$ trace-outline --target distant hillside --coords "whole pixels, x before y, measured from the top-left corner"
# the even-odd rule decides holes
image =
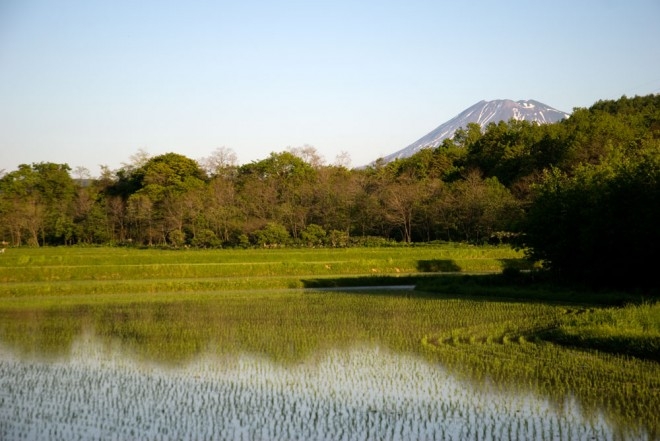
[[[519,120],[535,121],[541,123],[553,123],[568,117],[568,113],[560,111],[540,102],[532,100],[522,100],[518,101],[506,100],[494,100],[492,101],[481,101],[475,104],[403,149],[384,157],[385,162],[389,162],[399,158],[409,157],[424,148],[438,146],[444,139],[451,138],[459,128],[465,128],[468,123],[476,123],[484,127],[491,122],[496,123],[512,119]]]

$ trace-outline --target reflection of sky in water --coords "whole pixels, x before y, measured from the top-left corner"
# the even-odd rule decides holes
[[[232,439],[434,439],[615,439],[614,429],[599,415],[586,419],[575,402],[567,402],[561,409],[533,396],[489,392],[457,381],[438,366],[412,356],[403,356],[371,346],[327,352],[315,359],[292,366],[278,365],[262,358],[245,355],[234,357],[203,357],[182,367],[172,368],[138,363],[87,335],[75,341],[69,360],[52,362],[22,361],[6,350],[0,351],[0,439]]]

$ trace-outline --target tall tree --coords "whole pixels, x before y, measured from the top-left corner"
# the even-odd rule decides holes
[[[349,235],[353,225],[352,212],[359,189],[357,181],[357,174],[341,166],[330,166],[319,169],[317,179],[313,189],[313,199],[311,204],[310,215],[311,222],[322,226],[329,231],[333,230],[342,231]]]
[[[237,244],[239,236],[244,233],[243,229],[245,221],[245,217],[241,213],[236,187],[234,180],[222,175],[217,175],[209,183],[207,189],[207,194],[204,199],[206,203],[206,207],[204,211],[204,215],[208,227],[213,230],[217,237],[223,242],[227,244]]]
[[[538,187],[536,196],[522,225],[522,245],[528,249],[531,258],[541,262],[554,273],[569,280],[610,287],[657,289],[653,259],[648,259],[649,251],[660,247],[660,232],[656,226],[660,215],[660,143],[655,143],[654,149],[632,160],[628,158],[599,165],[589,164],[577,167],[571,176],[557,169],[547,173],[543,184]]]
[[[214,150],[210,156],[202,159],[200,162],[201,167],[209,177],[220,176],[230,177],[234,175],[237,165],[237,155],[232,149],[225,147],[221,147]]]
[[[196,161],[176,153],[167,153],[147,159],[140,167],[123,170],[118,173],[118,179],[115,187],[118,194],[122,194],[126,201],[128,218],[132,223],[132,227],[136,235],[134,239],[149,244],[166,242],[172,231],[177,231],[177,237],[183,232],[186,203],[186,193],[198,191],[203,186],[207,176]],[[188,210],[193,209],[194,205],[188,204]]]
[[[382,188],[380,194],[381,205],[383,207],[385,219],[401,231],[401,237],[405,243],[411,243],[413,234],[413,222],[416,215],[425,196],[425,187],[420,181],[416,180],[410,176],[400,176],[395,180]]]
[[[73,202],[75,195],[75,185],[69,174],[70,169],[67,164],[44,163],[36,163],[31,165],[22,164],[16,171],[6,174],[0,181],[0,191],[2,195],[2,211],[3,217],[9,228],[13,243],[20,246],[26,236],[29,244],[35,246],[48,243],[70,243],[73,235],[73,227],[71,218]]]
[[[483,179],[479,171],[473,170],[468,174],[464,180],[453,183],[451,187],[452,197],[454,204],[452,208],[455,226],[462,239],[471,242],[482,242],[488,240],[491,234],[496,231],[509,229],[521,212],[516,201],[507,189],[494,177]]]
[[[245,194],[254,193],[254,188],[260,188],[261,197],[256,195],[259,201],[263,196],[270,195],[276,199],[269,204],[272,208],[272,216],[264,216],[287,227],[294,238],[304,229],[307,223],[312,201],[317,172],[312,166],[290,152],[273,153],[266,159],[239,167],[238,175],[239,187],[243,196],[247,203],[255,208],[255,212],[263,212],[263,206],[258,207],[254,206],[254,198],[245,199]]]

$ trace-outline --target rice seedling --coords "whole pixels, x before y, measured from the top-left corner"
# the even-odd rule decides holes
[[[554,439],[559,432],[575,439],[606,436],[598,439],[617,439],[617,430],[605,417],[584,415],[576,401],[567,401],[560,407],[533,395],[488,391],[457,380],[436,364],[417,357],[397,354],[375,346],[356,346],[348,349],[329,351],[312,362],[287,367],[247,354],[228,358],[211,356],[202,357],[184,368],[166,369],[133,362],[118,353],[104,351],[94,339],[87,338],[75,343],[70,361],[56,363],[20,362],[4,352],[0,365],[1,399],[14,404],[0,407],[2,439],[33,438],[63,439],[67,438],[232,439],[434,439],[445,440],[470,438],[479,431],[488,439]],[[625,432],[625,436],[636,436],[635,432]],[[23,393],[30,388],[37,393]]]
[[[182,405],[200,392],[185,390],[187,383],[172,372],[197,380],[204,378],[213,367],[203,365],[208,357],[220,359],[212,365],[237,366],[237,371],[250,372],[240,390],[248,395],[230,403],[247,412],[257,392],[275,388],[265,400],[278,411],[269,410],[258,428],[246,428],[250,415],[236,415],[241,430],[225,432],[225,437],[260,435],[285,438],[301,436],[332,438],[367,425],[370,434],[378,438],[403,439],[414,437],[445,439],[469,436],[462,431],[466,421],[472,421],[492,438],[504,437],[520,425],[520,437],[527,438],[535,433],[551,436],[546,429],[548,408],[570,404],[566,414],[553,422],[573,438],[603,434],[615,440],[619,431],[629,437],[657,433],[658,364],[566,349],[547,343],[520,343],[513,337],[504,345],[501,334],[522,335],[571,313],[565,306],[418,297],[403,292],[386,295],[286,292],[277,294],[233,293],[200,296],[183,300],[172,297],[156,301],[59,307],[32,315],[32,338],[19,331],[25,327],[22,311],[3,311],[0,339],[13,355],[14,366],[37,364],[47,378],[54,375],[47,366],[69,369],[81,360],[97,360],[98,375],[115,376],[102,370],[110,366],[132,367],[151,379],[158,372],[161,387],[172,390],[148,393],[184,394]],[[300,371],[320,370],[325,360],[345,360],[348,353],[368,353],[364,361],[375,370],[360,377],[364,396],[385,390],[395,395],[362,404],[362,413],[348,419],[356,404],[340,399],[358,387],[344,380],[355,373],[354,361],[343,361],[316,374],[330,384],[320,391],[317,380],[301,380]],[[75,319],[63,321],[60,348],[45,361],[35,357],[44,341],[33,334],[54,332],[55,324],[67,316]],[[492,397],[522,396],[548,402],[516,406],[529,408],[528,430],[523,431],[519,409]],[[174,419],[158,423],[170,434],[194,433],[201,421],[180,428]],[[124,416],[152,412],[150,403],[137,409],[116,399],[108,405],[121,407]],[[411,359],[443,374],[442,380],[432,380],[439,374],[409,368]],[[565,419],[577,412],[588,421],[603,419],[595,427]],[[445,384],[448,376],[461,385],[460,391],[433,390]],[[248,361],[255,358],[261,361],[256,371],[249,371]],[[429,401],[413,405],[410,401],[430,394]],[[266,429],[262,425],[274,418],[280,425]],[[227,427],[225,418],[214,420],[215,427]],[[71,412],[93,414],[100,409],[80,409]],[[152,434],[139,427],[132,427],[136,434]],[[137,397],[146,392],[127,391],[125,395]],[[306,400],[290,393],[298,387]],[[76,357],[82,343],[86,350],[85,356]],[[318,401],[329,400],[331,407],[320,407]],[[457,336],[449,345],[442,335]],[[85,346],[84,339],[94,339],[94,344]],[[319,426],[309,427],[309,420],[316,420]],[[473,403],[474,396],[488,397]],[[296,419],[302,408],[305,418]],[[105,429],[118,430],[112,423]],[[418,388],[432,388],[423,394]],[[494,336],[490,344],[484,336]],[[53,350],[52,344],[40,350]],[[388,383],[378,383],[386,376]]]
[[[146,438],[151,439],[209,438],[214,439],[655,439],[659,438],[660,365],[651,359],[576,343],[578,336],[649,337],[636,355],[651,352],[659,328],[657,304],[608,309],[557,303],[536,303],[477,297],[442,296],[407,290],[345,291],[291,290],[309,278],[371,278],[371,267],[396,276],[440,269],[446,260],[489,259],[501,249],[456,248],[441,249],[309,250],[247,250],[243,255],[233,251],[72,250],[59,255],[53,249],[6,254],[15,260],[2,262],[3,276],[16,278],[0,285],[0,439]],[[56,266],[65,271],[53,281]],[[116,280],[102,278],[117,272]]]
[[[195,279],[237,277],[330,276],[386,274],[404,274],[441,271],[442,267],[428,262],[453,262],[451,268],[456,271],[467,272],[500,271],[507,260],[522,260],[522,253],[503,247],[419,247],[388,249],[349,249],[231,250],[187,250],[175,251],[104,248],[79,249],[61,248],[17,249],[11,254],[0,259],[0,281],[13,284],[43,282],[120,281],[154,279]]]

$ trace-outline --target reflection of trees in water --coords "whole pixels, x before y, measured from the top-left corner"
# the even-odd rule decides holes
[[[292,438],[337,439],[348,433],[355,439],[524,439],[586,438],[609,439],[618,431],[602,415],[584,416],[577,402],[569,399],[560,406],[528,394],[498,392],[457,380],[436,364],[415,356],[399,354],[373,345],[359,345],[333,350],[292,365],[282,365],[258,356],[243,354],[220,356],[207,354],[184,366],[166,368],[134,361],[120,349],[109,349],[89,333],[73,343],[70,361],[47,363],[17,361],[10,356],[3,356],[0,365],[2,382],[11,386],[3,389],[3,396],[8,399],[13,417],[0,427],[0,437],[13,440],[23,433],[31,433],[35,438],[82,437],[170,438],[273,439]],[[24,394],[26,384],[42,393]]]
[[[415,356],[442,363],[451,374],[470,381],[476,388],[487,387],[505,391],[512,388],[540,394],[559,404],[575,398],[589,413],[605,410],[608,417],[627,427],[647,426],[653,433],[658,428],[656,391],[660,376],[660,367],[653,363],[567,349],[528,337],[531,331],[553,323],[567,310],[555,305],[451,298],[436,298],[395,291],[370,294],[366,292],[296,292],[279,293],[217,294],[209,298],[197,297],[188,300],[50,308],[27,312],[1,312],[0,339],[3,345],[22,355],[66,359],[79,335],[89,330],[105,350],[117,349],[130,359],[172,367],[194,364],[200,356],[220,357],[227,361],[237,354],[251,354],[285,370],[323,359],[330,352],[354,347],[358,344],[375,345],[400,356]],[[343,374],[329,374],[329,379],[342,379]]]

